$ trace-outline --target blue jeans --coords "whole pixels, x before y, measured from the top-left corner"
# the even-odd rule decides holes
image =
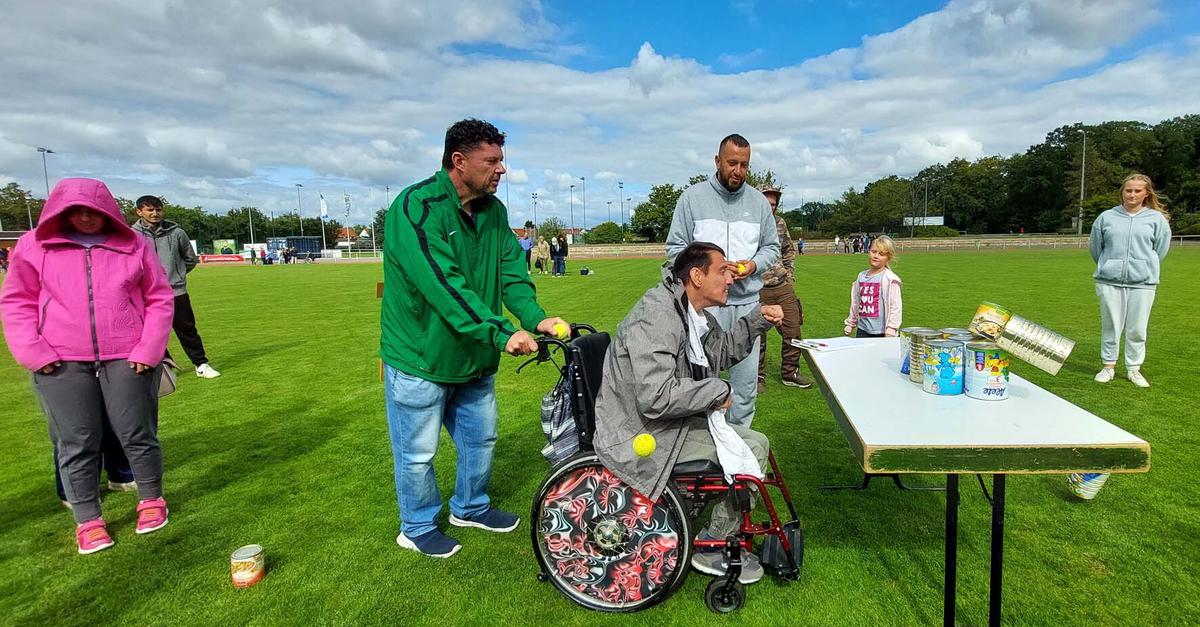
[[[565,275],[565,257],[555,257],[553,260],[553,273],[557,275]]]
[[[488,510],[490,506],[487,490],[491,476],[493,453],[496,440],[498,415],[494,391],[494,375],[459,384],[438,384],[409,375],[387,365],[385,369],[385,390],[388,425],[394,461],[394,476],[401,521],[401,531],[411,539],[436,529],[436,519],[442,507],[441,497],[436,481],[433,462],[443,424],[451,437],[457,450],[456,480],[454,494],[449,503],[451,513],[458,518],[472,517]]]

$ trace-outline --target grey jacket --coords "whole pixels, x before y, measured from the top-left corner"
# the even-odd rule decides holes
[[[593,440],[595,451],[603,463],[630,486],[652,499],[657,499],[666,486],[689,428],[707,428],[706,414],[730,393],[729,385],[716,375],[744,358],[749,354],[756,337],[771,327],[757,310],[737,320],[731,333],[723,331],[711,313],[702,312],[708,321],[710,330],[702,340],[710,368],[702,369],[690,363],[687,356],[687,303],[683,286],[664,269],[662,283],[648,290],[620,324],[605,357],[602,381],[596,403],[596,430]],[[632,441],[640,433],[648,433],[655,438],[656,448],[650,456],[640,457],[633,452]]]
[[[199,260],[186,233],[173,222],[163,220],[156,230],[139,218],[132,226],[134,230],[150,240],[166,272],[174,294],[178,296],[187,293],[186,275],[197,265]]]
[[[667,258],[673,260],[689,244],[695,241],[706,241],[720,246],[729,260],[734,261],[746,259],[755,262],[756,268],[755,274],[733,284],[729,290],[729,306],[757,302],[762,285],[762,274],[780,257],[780,246],[777,233],[775,218],[765,197],[760,191],[744,183],[736,192],[729,192],[713,175],[708,181],[695,184],[684,190],[676,204],[666,242]]]
[[[1089,243],[1090,253],[1098,265],[1093,277],[1097,282],[1124,287],[1152,289],[1159,283],[1161,262],[1169,250],[1171,231],[1168,221],[1161,212],[1148,208],[1141,209],[1136,215],[1131,215],[1121,206],[1116,206],[1100,214],[1093,223]]]

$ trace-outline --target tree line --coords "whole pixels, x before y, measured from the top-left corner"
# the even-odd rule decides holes
[[[177,224],[196,242],[201,252],[212,252],[213,239],[234,239],[239,245],[252,242],[265,243],[268,237],[302,235],[321,236],[323,227],[327,245],[334,246],[339,240],[339,232],[344,224],[331,217],[322,221],[316,217],[304,217],[302,221],[295,212],[276,214],[265,213],[256,207],[246,206],[230,209],[223,213],[211,213],[198,206],[188,207],[171,203],[168,199],[163,198],[166,219]],[[37,198],[14,182],[0,189],[0,223],[5,231],[24,231],[31,222],[36,225],[45,199]],[[138,219],[133,200],[117,197],[117,202],[127,222],[131,224]],[[376,243],[382,246],[382,218],[384,211],[380,209],[375,220],[379,226]],[[354,225],[355,232],[361,232],[364,225]],[[254,237],[250,238],[252,224]]]
[[[866,232],[886,232],[898,235],[960,233],[1074,232],[1081,205],[1083,233],[1099,213],[1119,204],[1119,186],[1127,174],[1139,172],[1150,176],[1172,215],[1172,230],[1178,234],[1200,234],[1200,115],[1186,115],[1150,125],[1141,122],[1117,121],[1093,125],[1074,124],[1060,127],[1048,133],[1044,141],[1019,154],[986,156],[973,161],[962,159],[931,165],[910,177],[892,175],[870,182],[860,191],[852,187],[832,202],[809,201],[791,209],[780,208],[790,227],[817,236]],[[683,186],[667,183],[652,186],[647,199],[636,207],[629,228],[640,237],[653,241],[664,241],[677,199],[686,187],[708,179],[706,175],[696,175]],[[943,216],[946,229],[905,226],[905,218],[927,216]],[[775,181],[775,173],[752,171],[747,182],[757,187]]]

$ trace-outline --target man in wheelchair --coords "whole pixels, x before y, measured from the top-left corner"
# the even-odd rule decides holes
[[[731,331],[724,331],[706,308],[725,304],[734,271],[721,248],[708,242],[693,242],[678,255],[672,267],[664,269],[662,283],[648,290],[619,326],[607,352],[595,408],[596,425],[593,445],[598,458],[618,477],[651,500],[658,499],[670,481],[673,469],[681,463],[709,461],[722,464],[726,475],[747,471],[731,469],[730,458],[742,461],[734,467],[768,468],[769,443],[765,435],[741,426],[724,423],[722,411],[714,416],[710,431],[710,413],[731,407],[730,386],[717,375],[749,354],[757,337],[783,318],[780,306],[764,306],[736,321]],[[709,525],[698,537],[719,540],[738,533],[741,511],[731,503],[733,492],[714,506]],[[728,566],[722,552],[695,553],[691,566],[712,575],[724,574]],[[740,581],[745,584],[760,580],[764,571],[757,557],[748,553],[743,561]],[[633,440],[642,433],[652,436],[656,444],[650,454],[634,452]]]

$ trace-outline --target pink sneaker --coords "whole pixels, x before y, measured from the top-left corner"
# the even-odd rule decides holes
[[[141,534],[151,533],[160,529],[168,523],[168,509],[165,500],[159,496],[159,498],[140,501],[137,507],[138,516],[136,529],[136,533]]]
[[[113,546],[114,542],[107,532],[105,524],[102,518],[96,518],[77,525],[76,536],[78,547],[78,553],[84,555],[94,553]]]

